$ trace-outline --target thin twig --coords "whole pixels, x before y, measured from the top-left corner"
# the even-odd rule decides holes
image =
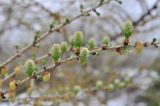
[[[62,60],[57,64],[53,64],[49,66],[44,69],[42,69],[38,72],[33,75],[36,76],[40,74],[42,74],[46,71],[51,71],[58,66],[69,61],[71,61],[78,58],[78,56],[74,55],[76,56],[72,56],[64,60]],[[117,51],[118,48],[122,48],[125,46],[121,44],[120,45],[111,47],[108,47],[104,49],[103,47],[100,47],[94,50],[92,50],[88,53],[93,54],[94,54],[98,52],[111,50],[115,51],[113,50]],[[28,77],[24,79],[17,84],[17,86],[21,85],[26,82],[32,78],[34,77]],[[159,45],[160,43],[160,42],[158,42],[153,44],[151,43],[147,43],[148,44],[147,47],[152,46],[156,45],[154,44]],[[134,47],[135,47],[135,43],[131,44],[127,46]],[[5,95],[10,91],[7,91],[2,94]],[[146,43],[143,43],[142,43],[145,48],[144,44]]]
[[[39,57],[34,60],[37,65],[38,63],[38,62],[49,57],[51,55],[48,53],[46,54],[45,54]],[[10,74],[2,80],[3,84],[5,82],[10,78],[16,74],[17,73],[13,72]],[[94,52],[99,52],[103,50],[100,48],[95,48],[97,49],[93,49],[90,53],[92,54]],[[156,45],[160,44],[158,41],[157,43],[151,44],[151,43],[146,46],[148,47],[149,46],[153,46],[154,44],[158,44]],[[112,50],[110,49],[115,50],[115,48],[121,47],[119,46],[116,47],[113,47],[109,49]],[[134,46],[134,42],[133,44],[130,45]],[[144,44],[147,42],[141,44],[143,44],[144,47]],[[109,50],[108,48],[107,50]],[[61,60],[61,62],[62,62],[62,61]]]
[[[82,16],[86,15],[85,14],[90,12],[104,5],[105,4],[109,3],[111,0],[108,0],[104,2],[100,5],[98,5],[94,7],[83,12],[71,19],[69,19],[69,23],[64,22],[56,26],[55,28],[51,29],[50,29],[37,39],[36,42],[37,44],[39,42],[51,34],[51,33],[56,31],[64,26],[68,25],[69,24],[75,20],[81,17]],[[2,63],[0,64],[0,68],[8,64],[20,56],[18,55],[21,54],[21,55],[27,51],[32,47],[34,46],[34,43],[33,43],[29,45],[24,48],[14,55]]]

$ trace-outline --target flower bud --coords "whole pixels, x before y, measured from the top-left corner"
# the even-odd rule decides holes
[[[54,61],[56,62],[60,59],[61,53],[61,51],[60,44],[53,44],[52,48],[51,49],[51,55]]]
[[[103,86],[103,82],[99,80],[99,81],[96,82],[96,87],[97,89],[101,89]]]
[[[8,72],[8,67],[7,66],[3,66],[1,69],[1,71],[2,75],[6,75]]]
[[[126,83],[124,82],[120,82],[119,84],[119,88],[122,88],[126,86]]]
[[[45,72],[43,76],[43,81],[47,82],[48,81],[50,80],[50,72]]]
[[[64,26],[65,25],[70,23],[70,19],[66,18],[64,22]]]
[[[32,75],[36,70],[35,62],[32,60],[30,59],[26,61],[25,66],[25,72],[30,78]]]
[[[18,66],[17,65],[14,69],[15,74],[19,74],[20,72],[20,67]]]
[[[125,83],[119,80],[120,79],[116,79],[115,78],[114,83],[117,88],[122,88],[123,87]]]
[[[14,80],[9,83],[9,87],[11,91],[15,91],[16,89],[16,81]]]
[[[89,39],[88,41],[88,45],[89,49],[93,49],[95,46],[95,41],[93,39]]]
[[[142,52],[143,46],[141,42],[139,41],[138,40],[135,44],[135,51],[138,55],[139,54]]]
[[[80,56],[79,54],[80,58],[80,62],[83,64],[86,64],[88,60],[89,55],[89,51],[88,48],[81,48],[80,51]]]
[[[108,46],[110,46],[110,38],[108,36],[104,36],[102,40],[102,44],[104,44]]]
[[[122,29],[123,34],[126,39],[130,39],[128,38],[133,34],[134,30],[134,29],[133,25],[131,21],[129,21],[125,23]]]
[[[130,80],[131,81],[129,77],[127,76],[124,77],[124,82],[127,84],[129,84]]]
[[[115,87],[114,86],[113,84],[109,84],[108,86],[108,90],[111,91],[113,91]]]
[[[83,44],[83,36],[82,32],[78,31],[80,32],[75,32],[73,38],[74,45],[76,48],[80,48]]]
[[[61,46],[61,49],[62,53],[66,52],[68,48],[68,46],[67,42],[63,41],[65,42],[62,42],[60,46]]]
[[[49,25],[50,29],[53,29],[55,26],[55,21],[53,19],[52,22],[51,21]]]
[[[116,86],[120,84],[118,83],[122,82],[118,79],[116,79],[115,78],[114,83]]]
[[[74,88],[74,93],[77,94],[81,89],[82,88],[78,85],[75,85]]]

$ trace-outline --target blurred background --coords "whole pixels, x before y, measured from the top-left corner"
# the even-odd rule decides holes
[[[52,74],[51,82],[45,83],[31,81],[30,83],[34,86],[30,96],[54,95],[66,89],[71,88],[75,85],[80,85],[85,88],[93,85],[98,80],[102,80],[107,84],[113,77],[117,76],[121,78],[127,76],[132,79],[132,86],[109,93],[102,91],[97,92],[93,94],[85,94],[84,92],[80,92],[75,98],[70,100],[61,102],[57,101],[51,104],[48,102],[42,104],[48,106],[52,105],[69,106],[160,106],[160,50],[153,47],[145,48],[140,55],[136,55],[132,49],[127,55],[120,55],[114,52],[107,52],[103,53],[99,56],[91,56],[87,65],[83,66],[76,61],[65,64],[55,69],[56,71],[54,75]],[[57,32],[50,34],[47,38],[40,42],[41,49],[33,48],[26,52],[21,58],[17,59],[8,65],[10,72],[12,72],[14,67],[18,65],[24,65],[26,59],[31,57],[35,53],[37,57],[47,53],[49,48],[51,47],[53,43],[59,43],[62,41],[68,41],[70,36],[72,36],[75,31],[82,31],[84,35],[85,39],[94,38],[97,46],[101,44],[101,40],[103,36],[109,36],[114,44],[118,44],[122,39],[122,32],[121,28],[124,23],[129,20],[133,21],[133,25],[135,26],[135,32],[131,39],[136,42],[137,40],[151,42],[155,36],[160,41],[160,0],[124,0],[121,5],[113,0],[109,3],[97,9],[97,11],[102,15],[98,16],[93,12],[91,12],[91,16],[85,16],[78,19],[66,26],[62,28]],[[22,47],[32,43],[34,39],[35,32],[40,31],[42,34],[49,29],[49,24],[53,21],[55,21],[57,25],[64,21],[65,18],[72,18],[80,13],[80,5],[83,4],[85,10],[86,10],[96,5],[100,1],[96,0],[0,0],[0,63],[1,63],[16,53],[16,46],[19,45]],[[17,99],[27,98],[28,94],[24,92],[27,89],[28,83],[17,91]],[[2,105],[23,105],[25,102],[20,100],[13,103],[7,102],[0,103]],[[34,100],[26,99],[25,104],[28,105],[33,105]],[[21,75],[15,77],[18,79],[22,79],[27,76],[23,76],[23,69]]]

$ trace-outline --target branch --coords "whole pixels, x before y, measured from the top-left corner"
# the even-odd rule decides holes
[[[22,85],[24,83],[28,81],[33,78],[34,79],[36,79],[38,75],[43,74],[45,73],[43,72],[50,71],[54,71],[53,69],[60,65],[61,65],[69,61],[71,61],[80,57],[76,55],[74,56],[72,56],[64,60],[62,60],[57,63],[55,63],[49,66],[44,69],[42,69],[38,72],[33,75],[31,76],[33,77],[28,77],[22,80],[15,85],[17,86]],[[94,55],[99,52],[106,51],[115,51],[119,53],[120,53],[121,49],[125,48],[126,46],[122,44],[121,44],[117,46],[109,47],[105,46],[104,48],[103,44],[101,47],[97,48],[94,50],[89,51],[90,56],[91,55]],[[152,43],[145,42],[141,44],[143,45],[141,46],[146,47],[153,46],[157,45],[157,47],[160,43],[160,42],[156,42]],[[130,47],[135,48],[136,43],[131,43],[127,46]],[[5,96],[9,91],[9,90],[3,93],[1,91],[1,95],[5,97]],[[38,58],[38,59],[47,58],[46,54],[45,56],[44,54],[43,56]],[[13,75],[12,73],[10,76]]]
[[[63,100],[66,100],[67,97],[67,100],[72,99],[78,94],[78,92],[82,91],[89,94],[92,93],[93,93],[100,90],[104,91],[106,93],[110,93],[116,90],[120,90],[125,88],[128,87],[128,88],[130,87],[134,87],[134,86],[131,81],[132,80],[128,79],[127,80],[124,78],[121,80],[119,80],[120,79],[116,77],[116,78],[114,78],[104,85],[103,84],[98,87],[98,83],[97,85],[98,80],[95,85],[96,86],[82,88],[78,85],[75,85],[77,86],[78,86],[79,90],[78,88],[77,90],[75,86],[73,87],[71,88],[73,89],[68,89],[70,90],[64,93],[65,94],[60,94],[53,96],[47,96],[33,97],[19,98],[18,101],[28,100],[31,101],[40,101],[38,100],[47,101]],[[8,102],[8,100],[3,100],[4,102]],[[118,79],[119,82],[117,84],[116,81]]]
[[[83,12],[71,19],[66,19],[70,22],[66,22],[66,21],[61,24],[57,25],[55,28],[51,29],[50,29],[46,32],[40,37],[36,40],[36,43],[40,42],[42,40],[51,34],[51,33],[56,31],[64,26],[68,25],[69,24],[75,20],[85,15],[85,14],[90,12],[104,5],[105,4],[109,3],[111,0],[108,0],[104,2],[100,5],[98,5],[94,7]],[[6,65],[13,61],[14,60],[27,51],[32,47],[34,47],[34,43],[31,44],[27,46],[17,53],[2,63],[0,64],[0,68],[1,68]]]
[[[133,22],[133,24],[136,28],[139,24],[140,23],[147,17],[145,16],[147,16],[151,14],[153,10],[154,12],[155,8],[156,10],[160,1],[158,0],[157,0],[153,6],[152,8],[151,8],[137,20]],[[119,33],[114,36],[110,38],[112,39],[110,40],[115,40],[122,35],[122,32]]]
[[[43,56],[38,57],[33,61],[37,64],[42,60],[48,58],[50,55],[50,53],[46,53],[48,54],[44,54]],[[16,74],[16,72],[13,72],[10,74],[2,80],[3,84],[5,82],[10,78]],[[160,43],[157,43],[151,44],[150,42],[150,44],[147,42],[143,43],[143,44],[145,48],[145,44],[148,44],[147,47],[150,46],[154,45],[153,46],[156,44],[156,45]],[[99,48],[96,50],[94,50],[95,48],[91,51],[91,54],[93,54],[93,52],[97,52],[101,51],[101,48]],[[115,49],[119,47],[114,47],[112,49],[114,50]],[[68,49],[71,50],[71,49],[72,48]],[[132,44],[132,46],[133,46],[133,45]],[[110,49],[111,49],[111,48],[110,47]],[[109,50],[109,49],[108,48],[108,50]]]

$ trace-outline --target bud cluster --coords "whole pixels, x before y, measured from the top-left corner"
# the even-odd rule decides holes
[[[91,49],[93,49],[95,46],[95,41],[94,40],[90,38],[87,43],[88,44],[88,48]]]
[[[83,40],[83,36],[82,32],[78,31],[79,32],[75,32],[73,36],[73,37],[70,38],[70,42],[72,46],[72,47],[79,48],[82,46],[84,41]]]
[[[88,48],[81,48],[80,51],[80,56],[79,54],[80,59],[80,63],[85,64],[87,63],[89,55],[89,51]]]
[[[30,78],[33,74],[34,73],[35,73],[37,69],[34,61],[30,59],[26,61],[25,65],[24,69],[25,67],[25,72]]]
[[[113,91],[115,89],[119,89],[124,87],[128,85],[130,81],[131,80],[127,78],[129,77],[125,77],[124,80],[116,79],[111,83],[108,85],[108,89],[109,91]]]
[[[101,89],[103,86],[103,82],[100,80],[99,79],[96,83],[96,87],[97,89]]]
[[[9,83],[9,87],[11,91],[15,91],[16,89],[16,87],[17,85],[15,80],[14,80]]]
[[[104,36],[102,39],[102,44],[107,45],[105,46],[110,46],[110,38],[108,36]]]
[[[50,76],[52,75],[49,74],[51,73],[46,71],[43,76],[43,81],[46,82],[50,80]]]
[[[133,34],[134,30],[134,29],[133,25],[131,21],[129,21],[125,23],[122,29],[123,34],[126,39],[130,39],[128,38]]]
[[[4,66],[1,68],[0,67],[1,74],[5,76],[6,74],[7,76],[8,71],[8,67],[6,65]]]
[[[52,46],[50,51],[51,53],[51,55],[54,61],[57,62],[58,62],[61,56],[61,52],[62,54],[61,49],[61,48],[60,44],[53,44],[53,46]]]
[[[73,89],[73,91],[76,95],[81,89],[81,87],[79,85],[75,85]]]
[[[68,47],[68,46],[67,42],[63,41],[60,45],[62,53],[65,53],[67,51]]]
[[[14,72],[17,74],[19,74],[21,69],[19,66],[17,66],[14,68]]]

